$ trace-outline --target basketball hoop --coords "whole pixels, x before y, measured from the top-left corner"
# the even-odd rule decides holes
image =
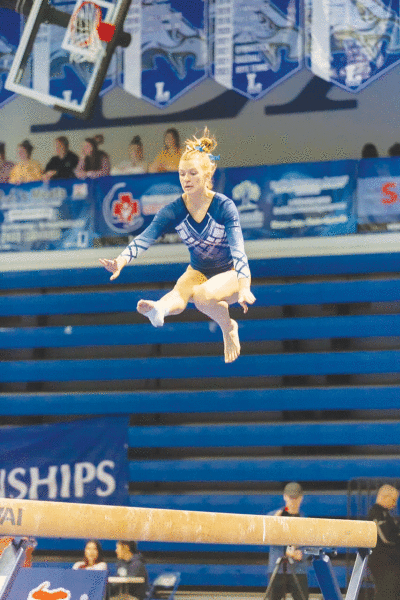
[[[102,7],[107,3],[103,2],[96,3],[90,0],[80,1],[72,14],[62,47],[70,51],[70,61],[80,63],[85,61],[94,62],[97,60],[98,56],[104,54],[104,48],[102,42],[108,43],[112,40],[115,30],[115,25],[102,21]]]

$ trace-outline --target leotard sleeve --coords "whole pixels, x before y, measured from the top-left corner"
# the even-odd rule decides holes
[[[234,266],[238,278],[251,278],[247,257],[245,252],[243,236],[238,212],[236,206],[232,200],[226,203],[224,209],[224,222],[226,234],[233,260]]]
[[[156,242],[158,238],[168,231],[175,222],[177,217],[176,202],[162,208],[156,215],[148,227],[139,235],[119,254],[128,260],[128,264],[144,252],[152,245]]]

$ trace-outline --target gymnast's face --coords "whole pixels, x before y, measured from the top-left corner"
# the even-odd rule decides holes
[[[208,185],[210,179],[209,175],[205,170],[199,157],[196,156],[187,160],[181,160],[179,166],[179,177],[182,188],[188,197],[195,197],[203,194],[207,192],[208,188],[207,183]]]

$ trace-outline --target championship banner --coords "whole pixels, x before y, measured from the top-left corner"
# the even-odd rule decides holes
[[[297,71],[302,67],[303,48],[300,24],[300,0],[276,0],[272,1],[258,0],[210,0],[210,28],[212,52],[211,75],[219,83],[228,89],[233,89],[251,99],[258,99],[275,86]]]
[[[245,239],[276,238],[315,236],[342,235],[356,232],[355,198],[356,188],[356,169],[357,161],[339,161],[322,163],[305,163],[259,167],[231,169],[226,169],[225,186],[225,193],[233,199],[237,205]]]
[[[393,158],[364,159],[359,162],[357,189],[357,206],[359,232],[400,231],[400,158],[392,157]]]
[[[124,26],[124,30],[132,35],[132,40],[128,48],[122,50],[123,64],[120,82],[124,90],[136,97],[145,99],[159,108],[167,106],[208,76],[208,54],[205,15],[206,2],[199,0],[184,1],[180,0],[132,0]]]
[[[33,499],[78,502],[96,504],[125,505],[128,503],[128,465],[127,456],[128,434],[128,416],[121,417],[91,418],[66,423],[32,426],[0,427],[0,497],[5,498]]]
[[[54,181],[47,183],[38,182],[20,185],[2,184],[0,188],[0,251],[72,250],[92,247],[92,234],[94,214],[93,201],[93,184],[89,181],[80,181],[72,179]]]
[[[357,92],[400,62],[400,33],[399,0],[304,0],[305,10],[305,44],[306,66],[317,76],[349,91]]]

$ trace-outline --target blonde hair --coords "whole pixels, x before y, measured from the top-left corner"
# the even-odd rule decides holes
[[[201,166],[205,172],[210,178],[210,183],[208,186],[211,190],[212,186],[211,180],[216,168],[216,160],[220,157],[214,157],[211,152],[217,147],[217,143],[216,139],[209,131],[207,127],[205,127],[200,138],[193,134],[192,138],[185,141],[185,149],[182,154],[180,161],[189,160],[195,157],[200,159]]]

